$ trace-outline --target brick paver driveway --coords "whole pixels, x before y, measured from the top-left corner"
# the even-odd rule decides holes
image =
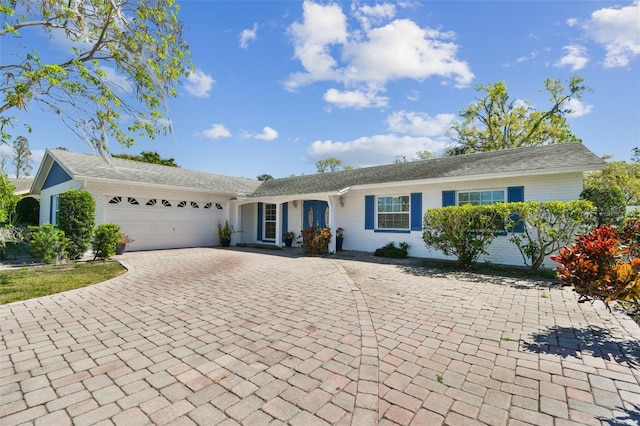
[[[310,258],[233,250],[191,249],[126,254],[122,258],[131,269],[125,276],[91,287],[1,307],[1,424],[117,424],[196,424],[289,425],[460,424],[636,424],[640,418],[640,328],[621,314],[607,312],[601,305],[577,304],[573,291],[531,282],[467,274],[440,273],[420,267],[367,262],[368,258]]]

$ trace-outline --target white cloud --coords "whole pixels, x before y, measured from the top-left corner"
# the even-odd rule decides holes
[[[562,48],[568,53],[555,63],[556,67],[570,66],[572,71],[576,71],[584,68],[589,60],[585,46],[577,45],[569,45]]]
[[[352,11],[359,20],[362,28],[348,30],[346,17],[339,4],[322,5],[306,0],[303,5],[303,20],[292,24],[289,30],[294,46],[294,55],[300,62],[305,71],[289,74],[284,86],[290,91],[318,81],[333,81],[344,85],[343,92],[333,89],[325,94],[325,101],[337,100],[340,106],[364,107],[363,98],[374,100],[365,106],[385,106],[387,102],[377,94],[385,91],[386,84],[390,81],[408,78],[421,81],[431,77],[439,77],[453,81],[457,87],[469,86],[474,77],[468,64],[457,59],[458,46],[453,41],[455,33],[420,27],[413,21],[404,18],[386,22],[395,16],[395,6],[387,4],[373,6],[353,7]]]
[[[353,13],[358,20],[365,31],[368,31],[371,27],[371,25],[379,23],[394,17],[396,13],[396,5],[388,3],[372,5],[365,5],[361,6],[356,3],[352,7]]]
[[[334,157],[340,159],[343,164],[355,167],[364,167],[374,165],[391,163],[399,156],[404,156],[408,159],[414,158],[417,152],[425,150],[433,152],[440,151],[446,146],[446,142],[425,137],[398,136],[393,134],[384,134],[368,137],[363,137],[347,142],[332,141],[328,140],[324,141],[319,140],[312,143],[307,150],[307,157],[314,162],[323,158]]]
[[[368,93],[360,91],[340,91],[334,88],[332,88],[325,93],[323,97],[326,102],[334,105],[340,108],[345,108],[350,107],[358,109],[370,107],[382,107],[388,105],[388,98],[379,96],[374,93]]]
[[[244,49],[248,49],[248,42],[251,40],[255,40],[257,35],[257,31],[258,27],[256,22],[254,24],[252,29],[246,29],[241,32],[240,37],[240,47]]]
[[[206,74],[202,70],[197,70],[188,76],[185,84],[185,88],[187,92],[196,97],[201,98],[209,98],[209,93],[215,81],[211,76]]]
[[[439,114],[433,117],[426,113],[412,112],[407,112],[403,110],[391,114],[387,119],[387,123],[389,130],[398,133],[408,134],[416,136],[434,137],[435,136],[443,136],[450,127],[457,117],[453,114]]]
[[[572,27],[578,24],[578,20],[575,18],[569,18],[568,20],[567,18],[566,24],[570,27]]]
[[[567,115],[573,117],[578,117],[589,114],[592,110],[594,106],[585,104],[577,99],[570,99],[567,103],[567,108],[573,111]]]
[[[231,133],[223,124],[213,124],[211,128],[203,131],[202,134],[206,137],[211,139],[215,139],[227,137],[231,137]]]
[[[347,39],[347,24],[346,19],[339,5],[333,4],[324,6],[307,1],[303,5],[304,23],[293,22],[289,30],[294,40],[295,50],[295,55],[301,62],[307,73],[293,73],[285,84],[288,89],[292,90],[314,81],[339,79],[339,73],[335,70],[336,62],[331,55],[329,47],[333,44],[344,44]]]
[[[636,0],[632,5],[620,8],[606,8],[600,9],[592,13],[590,19],[585,23],[584,28],[591,39],[605,48],[606,54],[604,61],[604,66],[609,68],[626,66],[640,54],[640,2]]]
[[[253,138],[262,140],[267,141],[271,141],[277,138],[279,134],[278,133],[277,131],[270,127],[266,126],[263,130],[261,134],[252,135]]]

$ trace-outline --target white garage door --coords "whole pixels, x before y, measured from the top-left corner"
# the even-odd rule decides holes
[[[121,231],[134,239],[127,249],[131,251],[144,250],[207,246],[217,245],[217,221],[224,222],[224,212],[220,204],[182,200],[178,201],[159,198],[141,200],[139,198],[114,196],[109,199],[105,209],[105,222],[115,223],[121,227]]]

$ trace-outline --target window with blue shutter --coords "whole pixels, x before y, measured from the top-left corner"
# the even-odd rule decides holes
[[[365,229],[374,229],[375,223],[375,195],[366,195],[365,198]]]
[[[288,203],[284,203],[282,206],[282,241],[284,241],[284,236],[287,231],[288,233]]]
[[[262,241],[263,229],[262,230],[263,220],[263,203],[258,203],[257,208],[258,206],[257,219],[257,239],[258,241]]]
[[[453,206],[457,205],[456,204],[456,192],[454,191],[442,191],[442,207]]]
[[[422,193],[410,193],[410,210],[411,208],[410,214],[411,216],[410,221],[411,225],[410,227],[411,231],[422,231]]]
[[[519,186],[515,187],[508,187],[507,192],[507,202],[524,202],[524,186]],[[520,233],[524,232],[524,223],[520,221],[518,215],[514,214],[510,216],[511,220],[518,221],[514,228],[514,232]]]

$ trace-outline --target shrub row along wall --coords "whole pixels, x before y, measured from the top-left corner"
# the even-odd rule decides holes
[[[455,256],[463,267],[471,267],[481,255],[487,254],[487,247],[499,235],[506,235],[520,253],[524,264],[534,270],[542,266],[546,257],[555,252],[561,247],[570,243],[577,232],[583,231],[589,217],[593,212],[593,204],[584,200],[568,201],[503,203],[476,206],[468,205],[428,209],[424,215],[423,228],[423,239],[428,247],[441,251],[446,255]]]

